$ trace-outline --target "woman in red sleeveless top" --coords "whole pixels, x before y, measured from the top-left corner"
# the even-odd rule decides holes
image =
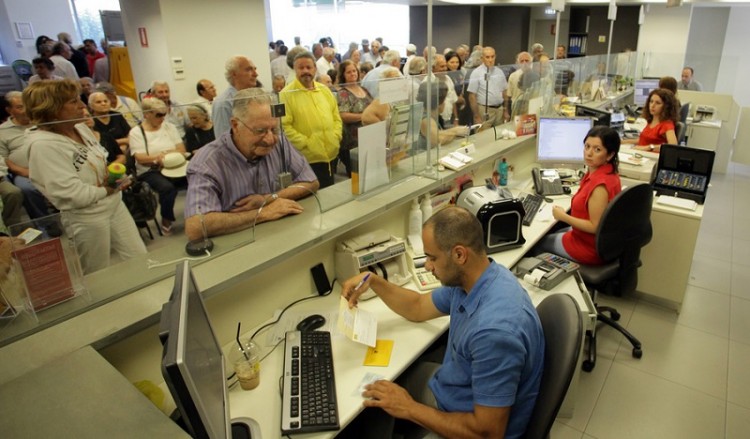
[[[564,209],[558,206],[553,206],[553,215],[556,220],[568,224],[570,227],[545,236],[536,248],[539,252],[546,251],[560,255],[584,264],[595,265],[603,263],[596,252],[595,241],[595,233],[602,215],[608,204],[622,189],[618,172],[618,154],[620,146],[620,138],[616,131],[608,127],[596,126],[589,131],[584,140],[584,157],[588,170],[581,180],[579,190],[572,198],[570,213],[566,213]]]

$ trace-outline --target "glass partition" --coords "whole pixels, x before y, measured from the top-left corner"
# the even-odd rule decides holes
[[[333,185],[316,191],[314,202],[309,195],[309,189],[301,189],[307,211],[317,215],[358,198],[364,199],[416,175],[437,178],[437,163],[439,158],[461,146],[471,125],[475,125],[468,88],[477,64],[468,63],[458,69],[448,61],[445,72],[439,62],[434,74],[427,75],[426,61],[423,68],[414,70],[415,75],[379,78],[373,82],[379,100],[362,105],[347,107],[344,102],[348,94],[362,95],[363,81],[340,81],[327,86],[341,121],[339,143],[356,132],[358,142],[349,144],[351,165],[348,172],[344,164],[339,164]],[[497,65],[508,82],[517,84],[516,95],[511,94],[508,123],[497,126],[496,138],[505,130],[518,132],[515,117],[531,114],[542,115],[574,115],[576,102],[596,107],[632,103],[632,80],[645,76],[657,76],[681,70],[681,62],[674,63],[677,67],[655,71],[653,63],[654,55],[628,53],[536,62],[527,67],[512,65]],[[39,313],[39,323],[19,318],[0,329],[0,346],[4,344],[118,298],[171,275],[174,261],[187,256],[185,246],[189,240],[184,234],[185,208],[192,218],[198,214],[208,217],[213,209],[187,197],[187,183],[177,184],[176,225],[169,240],[158,237],[160,212],[138,222],[148,253],[124,260],[114,256],[107,268],[85,274],[85,283],[90,292],[91,301],[74,299]],[[202,131],[213,131],[213,125],[205,125],[206,116],[223,105],[218,97],[213,103],[213,110],[195,104],[172,107],[169,112],[148,107],[130,114],[140,119],[160,119],[162,113],[167,121],[174,120],[188,126],[184,135],[185,152],[191,152],[190,164],[203,153],[204,146],[193,146],[190,136],[205,141]],[[241,123],[231,117],[231,105],[224,105],[230,111],[224,122],[247,142],[252,138],[256,144],[275,143],[276,137],[294,138],[280,121],[267,126],[255,125],[249,114]],[[253,243],[256,235],[250,224],[246,223],[239,231],[212,237],[214,246],[210,258]],[[266,195],[280,191],[281,175],[264,175],[267,187],[259,193]],[[5,135],[16,129],[22,140],[29,123],[19,126],[7,124],[0,128]],[[246,209],[257,208],[272,200],[268,196],[247,200]],[[97,120],[111,122],[110,108],[92,109]],[[729,84],[735,83],[737,74],[727,75],[723,66],[717,72]],[[292,102],[306,90],[287,91]],[[125,138],[130,143],[130,134],[143,136],[136,124]],[[181,167],[182,163],[167,163],[162,156],[160,166]],[[377,160],[365,159],[365,148],[377,156]],[[356,167],[358,181],[354,185],[350,174]],[[112,154],[127,157],[131,151],[121,150]],[[107,185],[108,175],[101,174],[101,186]],[[61,124],[72,121],[87,122],[83,118],[55,122]],[[480,130],[490,129],[492,124],[480,123]],[[148,168],[156,164],[144,159],[142,165]],[[155,239],[145,236],[148,224]],[[277,95],[269,96],[269,105],[277,101]],[[25,155],[11,152],[10,159]],[[342,113],[358,113],[356,117],[347,117]],[[345,133],[347,122],[355,128]],[[372,185],[363,183],[372,178]],[[236,208],[228,205],[224,210]]]

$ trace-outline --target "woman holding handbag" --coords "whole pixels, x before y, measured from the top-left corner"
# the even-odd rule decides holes
[[[175,221],[174,207],[177,191],[174,179],[165,176],[160,172],[164,164],[164,158],[168,153],[175,152],[185,154],[186,150],[175,126],[165,120],[168,110],[165,103],[156,98],[145,98],[142,103],[144,120],[137,126],[131,129],[129,136],[130,154],[135,158],[135,166],[138,178],[148,183],[159,195],[161,219],[161,227],[164,234],[170,234],[172,226]]]

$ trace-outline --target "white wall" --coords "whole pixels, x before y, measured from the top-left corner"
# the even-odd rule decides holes
[[[637,70],[637,76],[662,76],[667,75],[679,77],[682,69],[687,46],[690,24],[691,7],[687,5],[675,8],[668,8],[664,5],[650,4],[643,24],[640,29],[637,51],[639,55],[639,64]]]
[[[195,89],[197,81],[204,78],[212,80],[221,92],[227,85],[224,75],[224,63],[230,56],[238,54],[249,56],[259,69],[259,78],[266,87],[270,87],[271,78],[264,5],[263,0],[223,0],[219,3],[202,0],[162,0],[155,2],[136,0],[121,0],[123,19],[137,91],[147,90],[153,80],[159,79],[169,81],[173,98],[183,103],[191,102],[198,98]],[[176,57],[181,58],[186,78],[181,80],[174,79],[170,60]],[[138,27],[146,27],[149,41],[149,48],[141,48],[138,36]]]
[[[706,7],[694,6],[692,12],[690,30],[684,64],[693,68],[696,74],[696,79],[703,85],[703,89],[707,91],[715,90],[725,36],[724,32],[711,32],[710,29],[726,29],[730,10],[728,6]]]
[[[5,62],[10,62],[16,59],[25,59],[31,61],[36,55],[35,39],[41,34],[56,39],[56,35],[61,32],[66,32],[74,36],[77,35],[76,27],[73,18],[69,0],[3,0],[7,15],[7,22],[0,20],[0,25],[4,30],[0,35],[3,40],[2,47],[6,58]],[[34,32],[34,39],[24,40],[19,40],[14,26],[16,22],[30,22]],[[16,47],[17,40],[21,42],[22,47]],[[9,37],[13,37],[11,41],[7,41]],[[12,36],[6,31],[12,31]]]
[[[750,21],[750,6],[732,6],[727,26],[716,88],[716,93],[723,93],[732,94],[736,102],[742,107],[750,106],[750,83],[746,76],[750,69],[750,56],[747,45],[750,40],[750,29],[748,25]]]

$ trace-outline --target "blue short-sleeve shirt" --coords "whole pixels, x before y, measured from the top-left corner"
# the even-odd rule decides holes
[[[442,287],[432,292],[432,299],[437,309],[451,316],[449,340],[442,367],[436,372],[429,384],[440,409],[449,412],[474,412],[474,404],[491,407],[512,407],[505,438],[519,437],[523,435],[535,403],[543,370],[544,350],[544,337],[536,311],[528,295],[508,269],[492,262],[468,295],[459,287]]]

